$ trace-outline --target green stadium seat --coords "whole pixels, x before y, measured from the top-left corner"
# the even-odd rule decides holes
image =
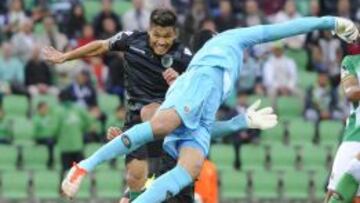
[[[274,143],[277,144],[284,143],[284,134],[285,132],[284,125],[281,121],[276,127],[266,130],[262,131],[261,134],[261,142],[265,144],[270,144],[270,145]]]
[[[89,22],[93,21],[93,18],[100,12],[102,7],[101,2],[102,1],[94,0],[85,0],[87,1],[83,1],[85,10],[86,18],[88,21]],[[116,0],[118,1],[113,1],[113,8],[115,12],[119,15],[121,15],[123,14],[131,8],[132,6],[131,2],[122,0]]]
[[[249,190],[248,185],[249,187],[248,181],[248,177],[246,173],[244,172],[235,171],[231,169],[227,170],[224,170],[220,171],[221,183],[221,192],[222,196],[226,199],[242,199],[246,198],[248,193],[246,192]]]
[[[29,107],[28,99],[24,96],[16,95],[8,95],[3,98],[3,106],[4,110],[8,116],[19,116],[26,117]]]
[[[302,115],[303,107],[303,103],[301,99],[297,97],[293,96],[294,97],[288,96],[282,96],[284,97],[279,97],[277,100],[276,108],[279,116],[279,119],[285,121],[283,120],[288,120],[292,118],[297,118],[301,116]]]
[[[36,171],[36,172],[33,176],[34,194],[35,198],[42,200],[57,199],[60,197],[59,191],[60,179],[60,174],[56,171]]]
[[[107,94],[100,94],[98,97],[99,106],[102,111],[109,115],[113,114],[118,106],[120,105],[120,101],[118,96]]]
[[[115,170],[98,170],[95,175],[96,191],[97,197],[103,199],[120,199],[122,191],[123,175],[121,171]]]
[[[315,126],[313,122],[306,121],[302,119],[292,119],[290,122],[289,126],[290,142],[291,144],[295,144],[312,143],[315,133]]]
[[[17,159],[18,155],[18,152],[16,147],[11,145],[0,145],[0,170],[4,171],[8,171],[15,170],[16,168]]]
[[[33,139],[34,131],[34,127],[32,121],[24,117],[14,117],[13,120],[13,127],[14,143],[17,145],[31,145],[34,143]]]
[[[223,169],[230,169],[233,167],[233,163],[235,159],[235,153],[232,145],[218,144],[213,144],[215,145],[211,145],[210,152],[210,158],[216,165],[220,170]]]
[[[92,197],[91,188],[91,178],[89,177],[85,178],[84,178],[81,184],[81,186],[75,198],[78,199],[90,199]]]
[[[292,49],[288,49],[286,52],[286,55],[294,60],[296,64],[297,65],[299,70],[305,70],[307,66],[308,62],[308,55],[306,51],[302,49],[298,49],[296,50]]]
[[[241,150],[241,155],[242,169],[248,170],[251,169],[263,169],[265,168],[266,160],[265,161],[266,154],[264,146],[258,145],[254,145],[248,144],[250,145],[242,145]]]
[[[299,70],[301,71],[298,71],[298,79],[299,77],[298,83],[300,88],[304,90],[315,84],[316,84],[317,76],[318,75],[314,72],[310,72],[306,71]]]
[[[47,167],[48,156],[49,156],[46,146],[38,145],[34,146],[23,147],[22,155],[23,157],[23,165],[24,169],[31,170],[45,170]]]
[[[301,146],[301,151],[300,155],[302,159],[302,168],[306,170],[316,170],[320,168],[325,168],[327,165],[327,151],[325,148],[310,144],[305,144]]]
[[[285,173],[282,180],[283,180],[284,186],[283,185],[284,191],[284,196],[288,199],[306,199],[309,197],[310,193],[310,180],[309,173],[307,173],[309,172],[288,170]]]
[[[320,141],[321,145],[333,145],[334,143],[338,144],[340,140],[343,132],[343,123],[339,121],[323,121],[321,122],[320,123],[319,131],[320,137]]]
[[[290,170],[295,168],[296,154],[295,148],[291,146],[287,146],[280,144],[274,144],[269,147],[271,147],[270,151],[271,167],[273,170]]]
[[[9,200],[23,200],[27,198],[28,198],[29,177],[29,173],[22,171],[7,171],[2,174],[2,197]]]
[[[314,194],[316,199],[322,199],[324,198],[326,193],[326,189],[329,177],[329,170],[325,169],[318,169],[320,170],[316,170],[315,173],[313,177],[313,181],[315,189]]]
[[[262,96],[256,95],[251,95],[253,96],[249,96],[248,99],[248,104],[250,105],[259,99],[261,100],[261,107],[268,106],[273,106],[271,99],[269,99],[269,97]]]
[[[275,199],[279,197],[279,176],[277,172],[272,171],[258,170],[260,171],[255,171],[252,176],[252,180],[253,186],[252,184],[253,193],[253,197],[257,199]]]

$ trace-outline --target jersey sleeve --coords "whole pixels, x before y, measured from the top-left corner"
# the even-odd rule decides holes
[[[126,51],[129,37],[134,33],[132,32],[127,31],[124,31],[120,32],[115,35],[108,40],[109,44],[109,50],[112,51]]]
[[[344,58],[341,65],[341,80],[343,80],[349,76],[354,76],[358,75],[356,73],[354,64],[353,64],[350,56],[348,56]]]

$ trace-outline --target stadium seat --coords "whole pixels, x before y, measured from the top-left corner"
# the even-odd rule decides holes
[[[269,147],[271,147],[270,151],[271,167],[273,170],[291,170],[295,169],[296,153],[294,147],[282,145],[283,144],[274,144]]]
[[[307,144],[303,144],[301,148],[301,152],[300,154],[302,162],[302,168],[306,170],[316,170],[320,168],[325,168],[327,165],[327,151],[325,148],[313,145],[309,143]]]
[[[15,146],[9,145],[0,145],[0,170],[4,171],[8,171],[14,170],[16,169],[16,165],[18,154],[17,148]]]
[[[279,197],[279,176],[277,172],[272,171],[258,170],[253,173],[252,178],[252,183],[253,197],[263,199],[275,199]]]
[[[286,51],[286,55],[294,60],[298,68],[298,70],[305,70],[307,66],[308,62],[308,55],[306,51],[302,49],[295,50],[291,49],[289,49]]]
[[[120,198],[122,194],[122,186],[123,180],[121,171],[113,170],[100,170],[96,172],[95,177],[96,189],[96,193],[98,198],[111,199],[120,199]]]
[[[99,94],[98,99],[99,106],[102,111],[109,115],[114,113],[116,109],[120,104],[120,101],[118,96],[107,94]]]
[[[271,106],[273,105],[270,99],[269,98],[269,97],[254,95],[250,96],[248,98],[248,104],[250,105],[259,99],[261,100],[261,107],[267,106]]]
[[[244,172],[240,172],[230,169],[228,170],[224,170],[220,171],[221,183],[221,193],[224,198],[229,199],[243,199],[247,197],[248,185],[248,177],[246,173]]]
[[[262,146],[247,144],[249,145],[242,145],[241,150],[241,156],[242,168],[243,170],[254,169],[264,169],[265,167],[265,159],[266,155],[264,147]]]
[[[17,145],[31,145],[34,143],[33,139],[34,131],[34,127],[32,121],[24,117],[14,117],[13,120],[14,124],[13,122],[14,143]]]
[[[290,142],[293,145],[307,143],[312,143],[315,133],[315,126],[313,122],[309,122],[304,120],[300,118],[301,119],[294,119],[290,120],[289,128]]]
[[[233,167],[233,163],[235,159],[234,157],[235,153],[232,145],[218,144],[213,144],[215,145],[211,145],[210,152],[210,158],[216,165],[220,170],[223,169],[230,169]]]
[[[29,175],[27,172],[21,171],[7,171],[2,174],[2,197],[6,199],[13,200],[19,200],[26,199],[28,196],[29,179]]]
[[[23,147],[22,155],[23,159],[23,165],[24,169],[31,170],[45,170],[47,167],[48,156],[49,156],[46,146],[38,145],[34,146]]]
[[[340,140],[342,135],[343,129],[344,127],[342,122],[338,121],[323,121],[321,122],[320,123],[319,131],[320,137],[320,141],[321,145],[333,145],[334,143],[338,144]]]
[[[310,187],[310,182],[309,173],[305,171],[299,171],[289,170],[287,171],[286,171],[283,177],[283,182],[284,196],[288,199],[306,199],[309,197]]]
[[[58,100],[56,96],[52,95],[36,95],[38,96],[34,96],[31,101],[32,111],[35,112],[38,104],[41,102],[44,102],[48,104],[50,108],[56,107],[58,104]]]
[[[316,170],[314,175],[313,177],[313,181],[315,189],[314,193],[315,197],[315,198],[319,199],[323,199],[326,193],[326,189],[329,177],[329,170],[327,169],[318,169],[320,170]]]
[[[95,0],[89,0],[85,1],[82,2],[84,2],[84,6],[86,17],[86,18],[90,23],[96,15],[100,12],[102,6],[101,5],[101,1]],[[132,4],[130,2],[126,1],[121,1],[117,0],[119,1],[113,1],[113,8],[115,12],[119,15],[121,15],[131,8],[132,6]]]
[[[36,171],[36,172],[33,176],[34,194],[35,198],[42,200],[55,199],[59,198],[60,197],[59,193],[60,175],[58,172],[54,171]]]
[[[279,97],[277,100],[276,108],[279,116],[279,119],[285,121],[283,120],[288,120],[292,118],[297,118],[302,115],[303,107],[303,103],[300,98],[296,97],[286,96],[282,97]]]
[[[273,143],[277,144],[284,143],[284,134],[285,132],[284,125],[281,121],[276,127],[266,130],[262,131],[261,134],[261,142],[265,144],[269,144],[271,145]]]
[[[17,95],[8,95],[3,98],[3,106],[4,110],[8,116],[19,116],[26,117],[28,111],[29,105],[28,100],[25,96]]]
[[[91,184],[91,179],[89,174],[89,177],[83,179],[82,184],[81,182],[81,186],[76,196],[77,199],[90,199],[92,197]]]

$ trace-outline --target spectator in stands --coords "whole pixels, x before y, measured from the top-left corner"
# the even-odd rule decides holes
[[[284,10],[280,11],[272,18],[272,22],[275,23],[279,23],[294,19],[299,18],[301,17],[300,13],[297,11],[296,4],[294,0],[287,0],[284,6]],[[301,35],[293,37],[285,39],[284,38],[285,45],[293,49],[301,49],[304,45],[306,37],[306,35]]]
[[[120,100],[123,101],[124,97],[124,67],[123,60],[121,56],[121,53],[113,53],[108,63],[108,68],[109,72],[107,81],[106,86],[107,84],[106,91],[110,93],[119,96]]]
[[[273,0],[269,1],[257,1],[260,2],[260,6],[267,16],[269,16],[275,14],[280,11],[283,7],[284,3],[285,5],[286,0]]]
[[[105,90],[108,76],[108,67],[103,63],[103,59],[100,57],[94,57],[90,59],[90,63],[89,65],[92,75],[95,76],[96,84],[97,89],[103,91]]]
[[[336,38],[333,38],[331,32],[327,31],[323,31],[323,36],[324,37],[319,40],[319,45],[321,50],[323,63],[324,65],[325,70],[321,70],[319,71],[324,71],[328,73],[332,82],[333,86],[337,86],[338,82],[336,79],[339,76],[340,72],[340,68],[342,56],[342,49],[340,40]]]
[[[252,26],[262,24],[266,24],[267,21],[266,18],[262,12],[262,11],[259,10],[257,1],[255,0],[247,0],[245,4],[245,17],[244,22],[245,26]]]
[[[218,32],[217,31],[216,25],[214,21],[210,18],[205,18],[200,24],[200,29],[198,30],[208,30],[213,32],[214,33]]]
[[[238,23],[236,17],[233,12],[230,0],[221,0],[219,4],[220,13],[219,16],[216,17],[214,21],[215,21],[216,26],[219,31],[220,32],[237,27],[238,25]]]
[[[120,18],[112,9],[112,0],[102,0],[102,10],[95,18],[93,22],[93,26],[95,31],[95,35],[98,37],[101,37],[105,31],[103,26],[104,22],[103,21],[108,18],[111,18],[115,25],[114,24],[116,32],[122,30],[122,27],[120,23]]]
[[[190,11],[187,14],[185,18],[184,23],[181,30],[180,31],[180,37],[181,41],[187,45],[189,45],[192,35],[197,31],[200,26],[201,22],[203,22],[203,20],[207,18],[208,14],[208,10],[203,0],[194,0],[191,7]]]
[[[25,67],[25,85],[26,85],[31,96],[34,96],[40,94],[45,94],[49,93],[55,95],[59,92],[57,88],[53,86],[53,77],[52,72],[50,68],[46,62],[40,59],[40,52],[41,50],[39,46],[35,46],[33,52],[32,51],[33,56],[32,57],[28,62]]]
[[[110,37],[115,35],[117,32],[116,25],[115,21],[111,18],[105,18],[103,21],[102,27],[103,31],[99,36],[100,39],[106,39],[110,38]]]
[[[65,50],[66,47],[68,43],[68,40],[66,36],[58,31],[58,29],[56,25],[53,17],[49,16],[48,16],[43,19],[43,23],[45,31],[45,33],[41,36],[39,38],[39,43],[40,43],[45,46],[51,46],[58,50]]]
[[[146,9],[150,11],[151,11],[157,8],[172,8],[172,1],[170,0],[146,0],[144,1],[145,7]],[[186,0],[181,0],[184,1],[188,1]]]
[[[95,89],[91,82],[89,72],[86,70],[81,70],[76,76],[75,81],[68,87],[64,90],[66,92],[72,96],[73,99],[74,97],[74,102],[78,104],[79,106],[87,108],[92,106],[96,106],[97,104],[97,94]]]
[[[10,85],[23,85],[24,83],[24,67],[20,60],[17,58],[13,56],[13,46],[9,43],[3,43],[2,50],[2,57],[0,57],[0,81],[5,82],[6,82]]]
[[[105,114],[101,112],[100,108],[97,106],[93,106],[89,108],[90,122],[90,126],[89,130],[84,136],[84,141],[85,143],[96,142],[104,141],[105,140],[102,135],[106,134],[105,133],[104,126],[105,126],[106,116]]]
[[[35,115],[34,115],[32,119],[34,126],[34,128],[35,140],[37,144],[46,146],[48,150],[49,158],[47,162],[47,166],[52,169],[54,162],[54,148],[56,140],[55,139],[56,134],[58,130],[58,125],[59,121],[58,121],[56,116],[54,113],[50,113],[48,104],[44,102],[40,102],[37,106],[37,111]]]
[[[284,55],[284,48],[282,42],[274,42],[272,51],[273,53],[264,65],[263,76],[265,86],[267,90],[268,95],[274,99],[279,95],[294,95],[297,91],[296,87],[297,79],[297,67],[294,60]]]
[[[257,142],[258,140],[260,131],[256,129],[245,129],[247,130],[242,130],[238,132],[232,136],[235,153],[234,168],[238,170],[241,168],[241,146],[248,143]],[[237,115],[240,113],[245,113],[246,110],[248,106],[247,99],[247,94],[243,92],[238,92],[237,97],[237,102],[236,107],[230,116]]]
[[[256,93],[257,94],[262,94],[263,92],[261,84],[259,82],[261,78],[261,68],[259,63],[253,58],[249,55],[248,51],[244,51],[244,61],[242,70],[239,77],[238,82],[237,90],[243,92],[250,94]]]
[[[33,27],[33,23],[31,19],[25,19],[21,21],[20,26],[20,32],[19,32],[12,36],[11,42],[13,45],[14,52],[15,56],[19,58],[24,65],[31,57],[33,48],[35,46],[36,42],[35,36],[34,36],[32,31]]]
[[[12,141],[12,123],[10,119],[6,118],[5,113],[1,107],[0,105],[0,144],[10,144]]]
[[[307,50],[308,60],[307,69],[310,70],[316,69],[314,65],[314,63],[316,63],[320,61],[314,57],[319,54],[318,50],[319,48],[318,46],[320,38],[321,38],[321,32],[317,30],[316,31],[306,34],[305,46],[306,52]],[[320,8],[318,0],[311,0],[310,3],[310,16],[320,16]]]
[[[327,74],[323,72],[319,72],[317,82],[314,86],[309,87],[306,93],[305,104],[305,119],[312,121],[317,122],[321,120],[327,120],[333,118],[333,113],[336,109],[335,96],[335,91],[332,90]]]
[[[85,14],[83,6],[80,4],[76,4],[71,8],[70,15],[66,24],[66,34],[69,39],[76,39],[80,37],[81,37],[84,25],[85,26],[87,22],[87,21],[85,17]]]
[[[95,40],[94,30],[91,24],[85,24],[82,28],[82,33],[77,39],[77,47],[80,47],[86,44]]]
[[[355,17],[352,15],[350,5],[350,1],[348,0],[338,0],[337,5],[337,16],[339,16],[350,19],[354,19]]]
[[[131,31],[136,30],[141,31],[145,31],[148,29],[150,17],[150,11],[144,8],[144,1],[142,0],[132,0],[134,8],[128,11],[122,16],[122,20],[123,30]]]
[[[12,0],[7,2],[9,2],[9,9],[6,15],[5,16],[4,23],[4,27],[1,28],[2,31],[6,33],[7,37],[11,37],[11,35],[16,33],[20,31],[21,25],[22,22],[27,18],[24,10],[24,6],[22,1],[20,0]],[[3,1],[1,4],[6,5],[6,2]]]
[[[91,119],[87,111],[83,108],[81,108],[73,104],[76,100],[71,93],[72,92],[62,91],[59,95],[59,99],[61,103],[61,107],[59,109],[59,115],[58,119],[59,121],[57,139],[57,144],[59,148],[61,154],[62,170],[62,177],[66,171],[71,168],[73,163],[81,161],[84,158],[83,153],[84,145],[83,136],[89,129],[91,125]]]
[[[109,129],[109,127],[117,127],[121,129],[123,128],[125,120],[126,113],[125,108],[125,107],[121,105],[117,107],[115,114],[109,117],[106,122],[106,126],[105,129]]]

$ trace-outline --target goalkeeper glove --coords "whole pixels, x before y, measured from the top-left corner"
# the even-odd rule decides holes
[[[246,114],[246,119],[248,128],[265,130],[266,129],[272,128],[276,126],[278,122],[277,117],[277,115],[273,113],[273,111],[272,107],[266,107],[258,110],[259,107],[261,103],[261,100],[258,100],[254,103],[247,109]]]
[[[355,23],[348,19],[339,17],[335,17],[335,30],[332,32],[335,34],[340,38],[347,42],[348,43],[352,43],[356,42],[359,38],[359,31],[356,26]]]

